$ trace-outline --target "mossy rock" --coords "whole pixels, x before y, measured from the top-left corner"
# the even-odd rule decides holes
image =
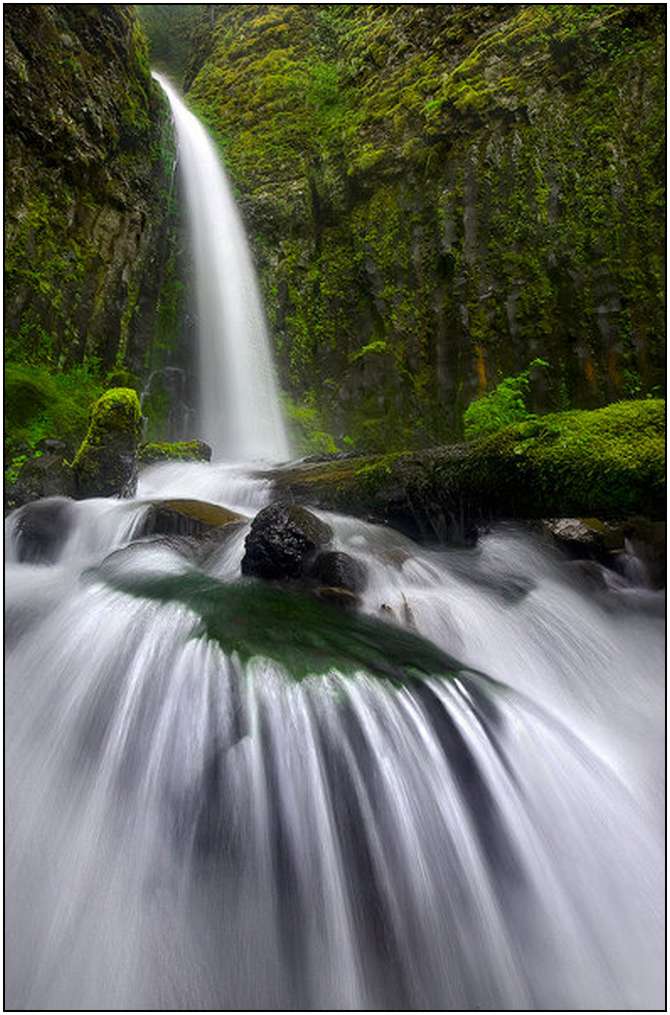
[[[197,462],[207,462],[211,460],[212,450],[210,446],[204,442],[199,440],[170,442],[149,442],[140,446],[138,454],[138,460],[141,465],[147,465],[170,461]]]
[[[222,506],[203,501],[186,499],[172,499],[153,503],[147,512],[136,536],[161,535],[178,535],[198,538],[215,533],[226,526],[247,522],[245,517]]]
[[[79,497],[132,496],[135,492],[137,480],[137,447],[141,432],[141,410],[137,393],[131,388],[114,388],[105,392],[93,405],[90,412],[88,431],[72,462]]]
[[[393,525],[415,538],[431,541],[454,541],[471,532],[478,523],[494,519],[533,519],[557,517],[619,519],[637,515],[654,520],[665,516],[665,401],[649,399],[615,403],[602,409],[551,414],[505,428],[495,434],[464,444],[449,445],[420,452],[293,467],[271,473],[278,491],[301,502],[329,510],[341,510]]]
[[[197,571],[160,575],[122,570],[110,560],[113,566],[103,566],[90,574],[115,589],[138,598],[164,603],[179,603],[193,611],[198,618],[196,633],[214,641],[229,655],[236,653],[243,664],[254,658],[274,659],[294,681],[335,671],[347,676],[362,672],[400,684],[428,676],[454,677],[465,671],[463,665],[423,637],[372,617],[344,610],[338,606],[289,587],[251,580],[228,584]]]

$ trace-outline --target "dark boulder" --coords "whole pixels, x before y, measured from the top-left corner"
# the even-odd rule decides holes
[[[72,501],[64,497],[51,497],[28,504],[19,509],[16,517],[15,540],[17,560],[22,563],[51,564],[57,559],[72,528]]]
[[[363,591],[367,582],[367,574],[365,566],[358,560],[346,553],[338,551],[327,551],[319,554],[310,570],[310,577],[316,578],[322,586],[343,589],[356,595]]]
[[[245,554],[241,564],[243,574],[269,579],[295,579],[304,576],[320,548],[328,543],[333,535],[329,526],[305,508],[286,502],[277,502],[263,509],[253,520],[250,531],[245,541]]]

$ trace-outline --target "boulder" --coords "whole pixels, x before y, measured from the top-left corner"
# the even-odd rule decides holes
[[[50,564],[56,560],[71,530],[72,522],[72,501],[64,497],[51,497],[46,499],[36,501],[21,507],[17,513],[14,539],[17,559],[22,563]]]
[[[138,460],[141,465],[147,465],[170,461],[195,462],[211,462],[212,451],[211,447],[203,441],[197,440],[190,441],[170,442],[152,442],[141,445],[138,451]]]
[[[556,543],[573,557],[579,558],[598,559],[607,558],[610,552],[615,552],[623,548],[624,539],[622,527],[593,518],[557,518],[543,521],[543,529]]]
[[[346,553],[338,551],[327,551],[318,554],[310,570],[310,576],[319,581],[322,586],[333,588],[343,589],[358,596],[364,589],[367,582],[367,574],[365,566],[357,559]]]
[[[134,534],[136,538],[155,535],[182,536],[201,538],[232,524],[246,522],[245,517],[222,506],[203,501],[177,498],[163,501],[157,501],[149,505],[139,528]]]
[[[114,388],[107,391],[93,404],[90,414],[88,431],[75,456],[72,466],[77,486],[77,496],[81,498],[114,496],[119,497],[129,497],[135,493],[137,481],[137,448],[141,430],[141,410],[137,393],[131,388]]]
[[[43,439],[36,446],[36,454],[25,462],[20,470],[15,483],[7,486],[5,493],[5,506],[7,510],[12,510],[33,501],[56,496],[74,497],[76,492],[75,478],[71,468],[66,462],[67,447],[63,442],[53,439]]]
[[[252,522],[251,529],[245,541],[245,554],[242,561],[242,573],[268,579],[296,579],[305,575],[319,550],[329,542],[332,536],[330,527],[307,509],[281,500],[261,510]]]

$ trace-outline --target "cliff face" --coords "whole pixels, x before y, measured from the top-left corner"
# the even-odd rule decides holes
[[[221,6],[198,46],[202,65],[189,90],[189,101],[213,129],[233,177],[255,247],[285,386],[304,404],[318,409],[328,428],[370,447],[399,447],[435,441],[458,433],[463,409],[471,399],[540,355],[552,366],[533,388],[534,409],[589,407],[655,390],[664,377],[664,9],[653,5],[243,5]]]
[[[12,5],[4,8],[5,48],[5,196],[6,262],[5,317],[6,357],[21,362],[40,363],[59,370],[89,360],[103,370],[121,366],[143,375],[152,365],[152,339],[166,338],[168,312],[175,284],[168,212],[174,158],[169,118],[161,96],[151,80],[145,42],[130,5]]]

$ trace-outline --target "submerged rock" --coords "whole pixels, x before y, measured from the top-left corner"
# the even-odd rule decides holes
[[[304,576],[319,549],[330,541],[332,534],[330,527],[310,511],[297,505],[281,501],[264,508],[255,518],[245,542],[245,554],[242,561],[242,573],[268,579],[294,579]]]
[[[367,574],[365,566],[358,560],[346,553],[338,551],[327,551],[319,554],[310,569],[310,577],[314,577],[325,587],[345,590],[350,593],[357,595],[363,591],[367,582]]]
[[[18,511],[16,522],[15,537],[17,558],[20,563],[50,564],[56,560],[63,545],[70,533],[72,524],[72,501],[64,497],[51,497],[25,505]]]
[[[141,425],[141,410],[137,393],[129,388],[115,388],[107,391],[93,404],[90,415],[88,431],[78,450],[72,465],[79,497],[133,496],[137,482],[137,450]]]
[[[141,445],[138,451],[138,462],[142,465],[148,465],[166,461],[203,462],[211,462],[212,450],[208,444],[200,440],[168,442],[152,442]]]

